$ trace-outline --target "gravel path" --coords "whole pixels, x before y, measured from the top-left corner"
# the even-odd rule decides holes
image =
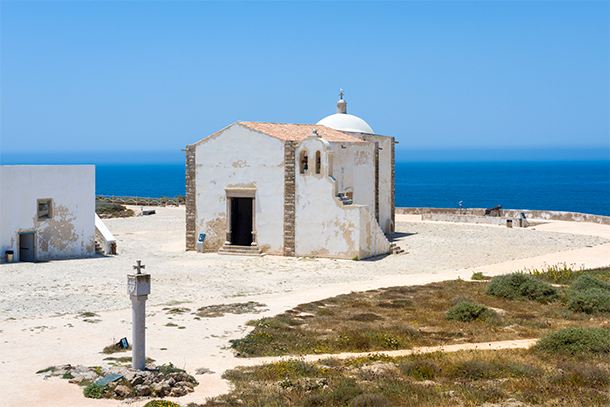
[[[136,260],[142,260],[147,272],[152,274],[155,295],[150,296],[148,305],[155,305],[188,302],[204,305],[223,302],[235,297],[287,292],[333,284],[364,281],[386,276],[431,273],[464,269],[572,249],[603,244],[609,241],[601,237],[503,227],[433,222],[397,222],[397,242],[408,254],[388,256],[373,260],[355,261],[268,256],[255,258],[201,254],[184,251],[184,208],[157,208],[157,214],[151,216],[105,220],[107,225],[117,238],[118,256],[39,263],[24,263],[4,264],[0,266],[0,319],[29,317],[43,315],[122,309],[131,307],[126,291],[126,274],[131,272]]]

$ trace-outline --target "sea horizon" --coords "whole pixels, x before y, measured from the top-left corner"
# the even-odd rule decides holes
[[[463,208],[487,208],[499,205],[506,209],[565,211],[610,216],[610,159],[605,157],[606,152],[598,150],[583,150],[570,153],[562,149],[551,151],[538,160],[520,150],[495,150],[484,158],[479,155],[486,150],[434,150],[434,154],[428,150],[428,155],[421,149],[417,160],[404,160],[405,155],[397,152],[396,173],[396,207],[423,207],[458,208],[461,200]],[[172,197],[185,195],[185,169],[183,153],[148,152],[129,156],[135,158],[129,163],[122,162],[129,154],[125,153],[115,156],[116,162],[108,162],[106,153],[99,153],[87,156],[68,153],[61,155],[3,154],[2,165],[35,164],[96,164],[96,195],[115,196]],[[506,160],[491,160],[498,154],[503,154]]]

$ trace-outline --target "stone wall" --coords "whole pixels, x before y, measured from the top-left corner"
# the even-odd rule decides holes
[[[295,176],[296,158],[295,156],[296,142],[292,141],[286,141],[285,146],[284,177],[284,249],[284,256],[295,256]]]
[[[610,217],[607,216],[561,211],[527,210],[515,209],[503,209],[499,211],[501,217],[510,218],[519,218],[521,213],[524,213],[527,219],[546,220],[556,220],[567,221],[586,222],[610,225]],[[444,214],[484,216],[485,208],[466,208],[462,209],[456,208],[437,208],[415,207],[397,207],[395,213],[402,214]]]
[[[186,184],[186,250],[196,250],[196,233],[195,228],[196,218],[196,184],[195,145],[188,145],[185,150],[186,156],[186,172],[185,176]]]

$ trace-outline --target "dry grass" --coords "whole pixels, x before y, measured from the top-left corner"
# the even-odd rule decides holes
[[[224,377],[234,384],[232,393],[208,400],[203,406],[329,406],[376,407],[409,406],[413,407],[474,406],[610,406],[610,332],[607,328],[607,313],[587,314],[569,311],[566,306],[571,287],[560,289],[557,301],[542,303],[528,300],[514,301],[485,294],[487,283],[457,280],[414,287],[394,287],[344,295],[301,305],[278,316],[251,322],[255,330],[244,338],[233,342],[233,346],[244,356],[380,350],[464,342],[477,342],[542,337],[541,345],[528,350],[521,349],[493,351],[476,350],[447,353],[440,352],[392,358],[380,353],[365,357],[346,359],[329,358],[313,363],[295,359],[253,367],[241,367],[224,373]],[[494,310],[496,314],[469,322],[452,321],[446,318],[446,310],[465,302],[480,304]],[[546,274],[539,272],[537,278],[572,282],[584,272],[579,270],[571,277],[566,270],[552,269]],[[593,273],[598,277],[610,274],[608,268]]]
[[[610,402],[610,365],[606,355],[586,354],[576,358],[539,353],[535,350],[484,351],[478,350],[452,353],[435,353],[392,358],[382,355],[371,357],[345,360],[329,359],[313,363],[292,360],[256,367],[242,367],[225,373],[224,377],[232,381],[236,388],[232,393],[209,400],[204,406],[329,406],[411,406],[415,407],[448,406],[479,406],[485,403],[498,403],[513,399],[529,405],[552,406],[607,406]]]
[[[232,341],[233,348],[242,356],[262,356],[315,353],[331,353],[357,351],[378,351],[460,343],[509,340],[541,337],[549,331],[570,327],[606,327],[607,314],[586,315],[566,309],[567,295],[560,293],[560,301],[542,304],[534,301],[514,301],[485,294],[487,283],[456,280],[411,287],[393,287],[349,294],[301,305],[280,315],[250,322],[256,328],[244,338]],[[471,301],[495,310],[495,316],[468,322],[453,321],[446,318],[446,312],[455,305],[464,301]]]

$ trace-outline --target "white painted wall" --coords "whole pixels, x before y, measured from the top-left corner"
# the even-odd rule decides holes
[[[280,140],[255,131],[236,123],[196,144],[196,234],[205,233],[206,237],[204,244],[204,251],[218,251],[225,242],[227,225],[227,202],[225,188],[256,188],[255,199],[255,228],[257,233],[256,240],[262,251],[271,254],[283,255],[284,179],[284,143]]]
[[[95,255],[95,167],[91,165],[19,165],[17,166],[0,166],[0,259],[4,262],[6,250],[14,250],[15,261],[19,261],[19,233],[35,232],[35,257],[37,261],[86,257]],[[52,219],[39,220],[37,214],[37,199],[52,199]]]
[[[373,143],[378,142],[380,147],[379,156],[379,226],[385,231],[387,221],[391,219],[391,213],[392,197],[391,193],[392,181],[391,177],[392,165],[391,149],[393,141],[391,137],[375,135],[366,135],[365,139]]]
[[[349,163],[354,163],[357,153],[367,153],[366,145],[352,146],[352,151],[341,151],[340,143],[332,143],[332,155],[327,151],[328,143],[316,138],[307,138],[301,142],[296,152],[296,158],[300,157],[302,151],[306,150],[312,164],[317,150],[322,152],[322,175],[315,174],[315,166],[310,165],[307,174],[296,173],[295,246],[296,256],[312,256],[351,259],[355,257],[363,258],[389,252],[389,243],[379,228],[367,205],[343,205],[335,196],[338,182],[328,176],[329,161],[334,159],[337,153],[341,155],[338,160],[334,160],[334,165],[345,165],[343,174],[348,174]],[[356,166],[367,167],[365,159]]]
[[[382,230],[379,226],[375,218],[375,214],[370,210],[368,206],[361,206],[360,215],[360,252],[359,257],[362,259],[378,255],[389,253],[390,249],[390,244]]]
[[[353,198],[354,204],[367,205],[374,211],[375,196],[374,193],[375,170],[374,161],[374,143],[366,142],[359,143],[333,142],[333,146],[334,176],[338,183],[338,192],[344,192],[351,188],[354,193]]]

